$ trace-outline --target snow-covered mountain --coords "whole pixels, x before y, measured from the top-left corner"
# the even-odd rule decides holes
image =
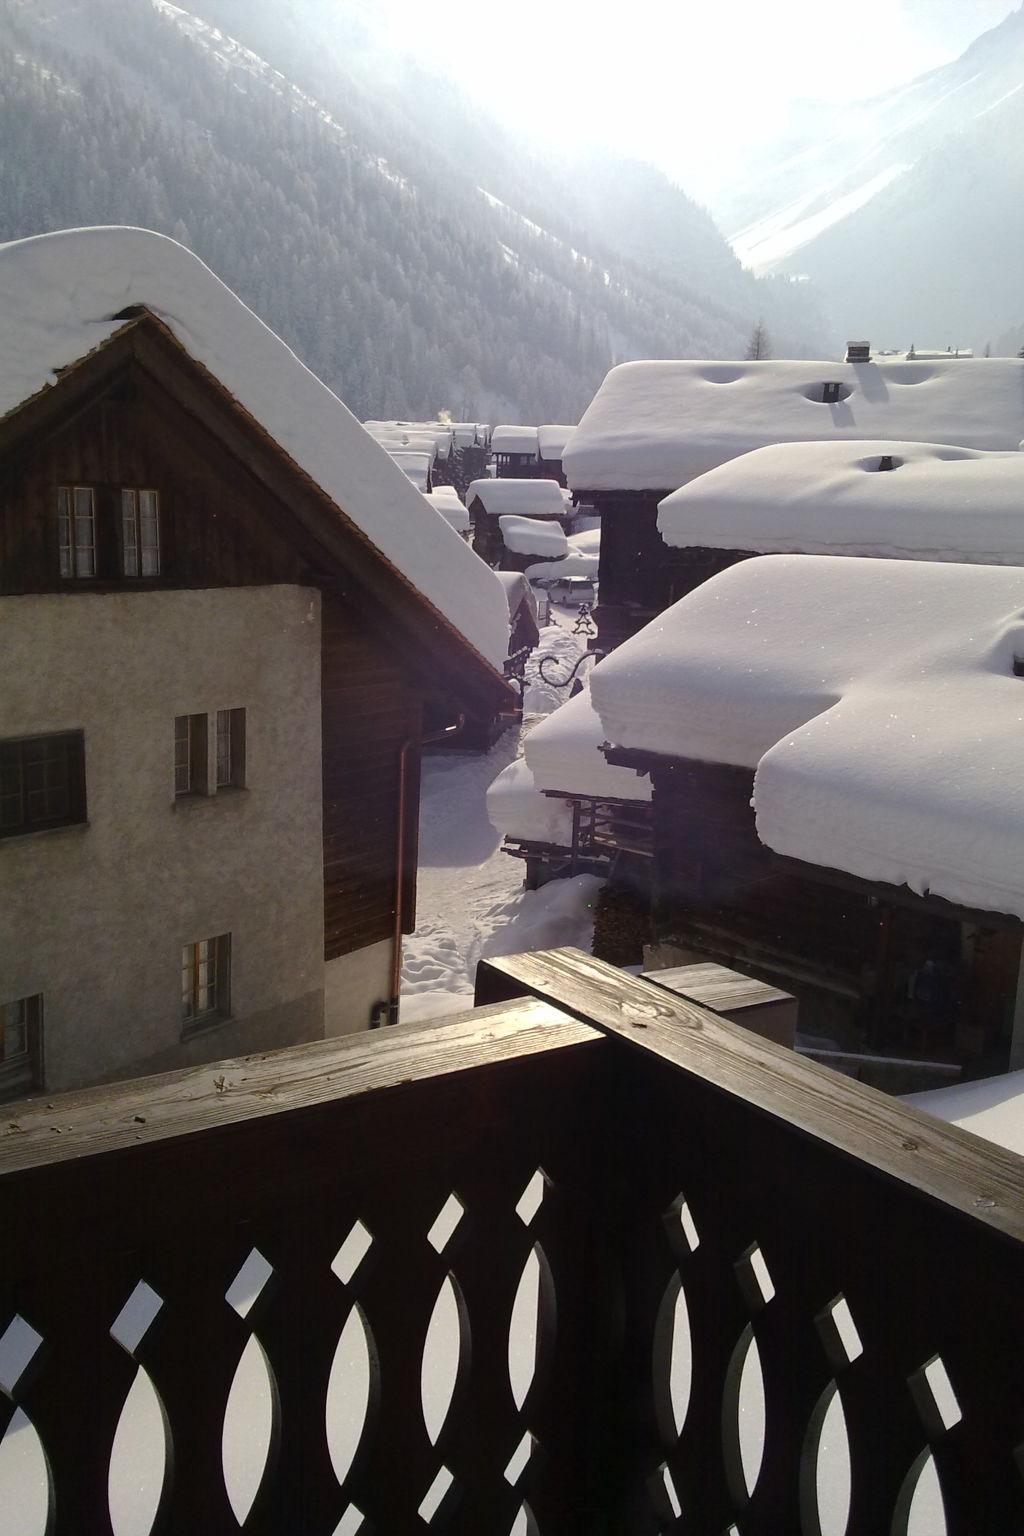
[[[758,150],[745,178],[714,210],[741,260],[754,270],[806,274],[819,282],[834,313],[850,333],[869,333],[877,344],[982,345],[1021,320],[1024,304],[1020,275],[1024,265],[1024,5],[979,38],[953,63],[922,75],[901,88],[845,106],[806,103],[794,112],[789,132]]]
[[[420,417],[447,406],[461,419],[576,420],[612,362],[635,356],[741,356],[756,319],[763,316],[779,348],[803,356],[830,346],[807,285],[746,272],[707,213],[650,167],[590,158],[569,166],[540,157],[374,28],[373,5],[345,0],[0,0],[0,239],[82,224],[134,222],[174,235],[207,261],[362,417]],[[465,67],[480,66],[469,46]]]

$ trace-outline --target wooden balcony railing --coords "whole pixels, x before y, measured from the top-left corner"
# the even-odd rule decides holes
[[[480,968],[479,1010],[437,1027],[406,1027],[8,1107],[0,1129],[0,1528],[25,1536],[127,1536],[139,1529],[193,1536],[237,1530],[293,1536],[396,1536],[442,1530],[465,1536],[833,1536],[923,1535],[1014,1536],[1024,1531],[1024,1162],[572,950],[491,961]],[[126,1427],[133,1404],[161,1454],[134,1457]],[[921,1491],[935,1474],[945,1508],[921,1528]],[[232,1456],[249,1470],[224,1481]],[[12,1485],[26,1506],[11,1516]]]

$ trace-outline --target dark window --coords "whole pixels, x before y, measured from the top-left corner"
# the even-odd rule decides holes
[[[7,1099],[42,1084],[41,1063],[42,996],[39,994],[0,1004],[0,1098]]]
[[[91,578],[96,576],[96,530],[95,497],[93,488],[78,486],[60,486],[57,493],[58,531],[60,575],[65,578]]]
[[[206,794],[208,789],[208,769],[207,765],[208,739],[208,723],[206,714],[176,716],[174,767],[175,795]]]
[[[217,710],[216,723],[216,787],[243,787],[245,783],[245,709]]]
[[[842,387],[839,382],[825,382],[822,387],[822,399],[823,403],[835,403],[843,398],[841,391]]]
[[[122,541],[122,573],[127,577],[154,577],[160,575],[159,493],[151,489],[121,488]]]
[[[185,1027],[207,1022],[218,1016],[228,1016],[230,1009],[231,935],[227,934],[186,944],[182,951],[182,1020]]]
[[[84,737],[80,731],[18,740],[0,741],[0,837],[12,836],[85,821]]]

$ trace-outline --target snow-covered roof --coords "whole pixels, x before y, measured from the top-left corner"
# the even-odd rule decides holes
[[[568,536],[570,550],[580,554],[599,558],[601,531],[599,525]]]
[[[595,668],[590,686],[606,737],[621,746],[756,769],[754,797],[759,837],[778,853],[979,909],[1024,916],[1024,825],[1018,776],[1024,732],[1024,678],[1014,675],[1014,656],[1024,656],[1024,568],[796,555],[775,555],[746,560],[718,575],[673,606]]]
[[[499,453],[528,454],[536,455],[538,450],[538,428],[524,425],[506,425],[494,426],[491,441],[492,452]]]
[[[518,554],[546,557],[553,560],[563,558],[568,552],[567,539],[560,525],[554,521],[511,515],[501,515],[498,520],[503,542],[508,550]]]
[[[397,439],[404,446],[418,450],[447,456],[453,442],[453,429],[449,424],[438,422],[419,422],[368,420],[364,424],[365,429],[379,441],[390,441]]]
[[[427,453],[408,451],[389,451],[390,456],[417,489],[422,493],[426,493],[430,477],[433,456]]]
[[[521,607],[525,604],[535,623],[539,622],[539,610],[535,593],[525,575],[517,571],[499,571],[495,573],[505,590],[510,616],[515,616]]]
[[[423,517],[415,488],[336,396],[192,253],[167,237],[139,229],[113,227],[65,231],[0,246],[0,314],[3,354],[0,369],[0,418],[54,383],[57,374],[106,342],[125,322],[115,317],[134,306],[145,306],[165,324],[195,361],[201,363],[365,536],[410,585],[447,620],[492,667],[501,668],[508,646],[508,610],[492,572],[457,535],[439,520]]]
[[[1024,1155],[1024,1071],[1019,1070],[995,1077],[955,1084],[948,1087],[905,1096],[905,1101],[947,1122],[952,1123],[1020,1155]]]
[[[567,515],[567,504],[561,488],[555,481],[546,479],[496,479],[485,477],[470,482],[466,494],[467,506],[477,498],[490,515],[511,514],[534,517],[563,517]]]
[[[629,769],[609,764],[600,749],[606,737],[601,721],[593,707],[589,688],[585,688],[535,726],[526,739],[525,756],[539,790],[559,791],[588,798],[616,799],[643,802],[651,799],[651,781]]]
[[[461,533],[470,528],[470,519],[468,511],[459,498],[454,486],[437,486],[432,492],[422,492],[423,499],[453,527]]]
[[[774,360],[734,362],[650,361],[624,363],[610,370],[564,450],[562,462],[570,486],[577,491],[670,490],[734,457],[772,443],[840,439],[877,439],[942,443],[986,449],[1014,449],[1024,435],[1024,359],[885,360],[862,363]],[[830,403],[822,399],[824,384],[838,384],[841,398]]]
[[[572,812],[569,802],[544,795],[536,788],[532,774],[525,760],[521,758],[508,766],[488,787],[486,799],[488,817],[495,830],[507,836],[569,848],[572,842]]]
[[[543,424],[538,429],[538,441],[540,457],[546,460],[560,460],[566,443],[571,434],[575,429],[575,425],[555,424]]]
[[[672,493],[659,504],[658,527],[667,545],[679,547],[693,546],[773,552],[828,553],[1024,565],[1024,452],[997,453],[928,444],[875,440],[851,442],[783,443],[762,448],[721,465]],[[893,461],[892,470],[878,469],[886,455]]]
[[[584,554],[570,548],[566,557],[527,567],[525,574],[531,580],[541,580],[548,582],[565,578],[575,578],[596,582],[599,571],[599,556]]]

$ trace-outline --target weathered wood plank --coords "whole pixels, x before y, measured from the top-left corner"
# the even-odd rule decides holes
[[[1019,1241],[1024,1241],[1024,1158],[849,1079],[578,951],[561,949],[481,961],[476,995],[480,1004],[529,993],[582,1018],[677,1070],[692,1074],[807,1134]]]
[[[478,1010],[426,1025],[410,1025],[227,1060],[210,1065],[27,1101],[11,1107],[0,1125],[0,1181],[22,1170],[133,1147],[366,1094],[528,1055],[598,1042],[601,1035],[549,1006],[529,999]]]

